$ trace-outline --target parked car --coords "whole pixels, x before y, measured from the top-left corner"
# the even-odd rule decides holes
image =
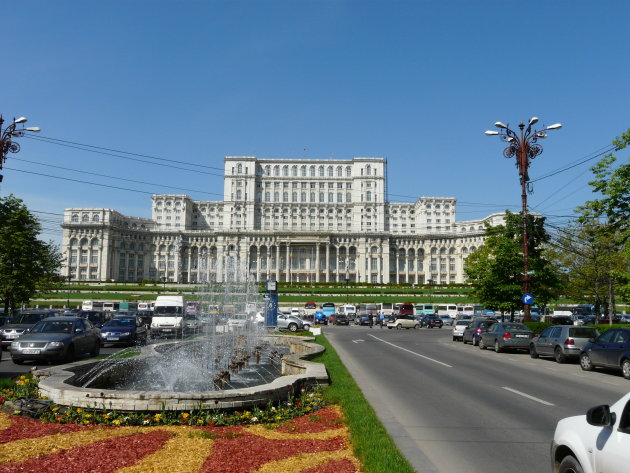
[[[227,322],[228,329],[243,329],[249,325],[249,319],[248,314],[242,313],[237,314],[232,314]]]
[[[31,329],[40,321],[48,317],[56,316],[56,312],[48,310],[27,310],[22,312],[13,318],[10,323],[3,325],[0,331],[2,349],[9,349],[12,342]]]
[[[85,318],[98,328],[101,328],[105,323],[111,319],[111,313],[108,311],[81,311],[75,315]]]
[[[462,335],[462,340],[464,344],[470,342],[473,346],[477,346],[479,342],[481,334],[488,329],[490,325],[498,322],[498,320],[494,318],[488,317],[474,317],[469,326],[465,327],[464,331]]]
[[[348,325],[350,324],[350,320],[348,316],[344,313],[338,313],[340,314],[335,314],[334,321],[334,325]]]
[[[619,323],[630,323],[630,314],[620,314],[618,315],[619,319]]]
[[[586,371],[590,371],[597,367],[620,369],[624,378],[630,379],[630,328],[615,328],[607,331],[600,335],[584,346],[580,354],[580,364],[582,369]]]
[[[202,326],[202,322],[198,316],[191,314],[185,314],[183,321],[184,332],[191,334],[195,334],[201,331]],[[253,324],[257,323],[258,319],[254,313],[253,318],[250,315],[249,323]]]
[[[562,419],[557,424],[551,446],[551,469],[553,473],[595,473],[604,471],[608,473],[627,473],[630,465],[630,392],[611,406],[601,405],[589,409],[586,414]]]
[[[321,311],[317,311],[315,314],[315,319],[316,323],[323,325],[327,325],[328,324],[328,320],[324,313]]]
[[[22,364],[25,360],[62,361],[71,362],[78,356],[88,353],[92,356],[96,356],[100,353],[101,341],[101,332],[88,320],[82,317],[67,317],[63,316],[43,319],[33,326],[29,333],[23,335],[17,340],[11,343],[10,351],[12,360],[16,364]]]
[[[540,356],[553,356],[557,363],[562,363],[571,358],[578,359],[583,347],[592,339],[596,338],[600,333],[594,328],[583,326],[560,326],[549,326],[538,336],[533,338],[530,343],[529,349],[531,358],[537,358]]]
[[[500,353],[507,350],[513,350],[520,349],[529,350],[529,345],[534,333],[525,325],[512,322],[498,322],[489,326],[487,330],[481,333],[478,345],[480,349],[484,349],[494,347],[495,353]]]
[[[436,327],[441,329],[443,326],[443,321],[440,316],[430,315],[424,315],[420,320],[420,327],[434,328]]]
[[[316,309],[317,307],[316,303],[310,302],[306,302],[304,306],[304,309]]]
[[[442,315],[438,317],[442,320],[443,324],[443,326],[453,326],[455,319],[448,315]]]
[[[358,314],[355,318],[355,325],[369,325],[373,324],[372,317],[366,313],[362,313],[364,314]]]
[[[307,323],[310,327],[311,326],[315,325],[316,321],[315,320],[315,315],[313,314],[304,314],[301,318],[306,325]]]
[[[135,316],[115,316],[104,324],[101,330],[101,334],[104,344],[112,344],[141,345],[146,344],[148,336],[148,332],[147,328],[139,317]]]
[[[412,315],[398,315],[394,321],[394,322],[387,323],[387,328],[390,329],[396,328],[397,329],[401,329],[403,328],[408,329],[412,328],[417,329],[419,325],[417,319]]]
[[[304,329],[304,322],[300,318],[293,316],[289,314],[279,313],[277,320],[277,325],[278,329],[284,329],[293,332]]]
[[[463,333],[466,327],[470,325],[471,321],[472,320],[457,320],[453,326],[453,341],[462,340],[463,338]]]

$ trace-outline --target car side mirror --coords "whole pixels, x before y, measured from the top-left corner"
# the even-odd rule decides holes
[[[594,426],[611,427],[615,424],[616,418],[615,413],[610,411],[610,407],[607,405],[602,405],[591,408],[587,411],[586,418],[589,424]]]
[[[78,329],[75,329],[75,333],[82,333],[83,331],[84,330],[80,328],[76,328]]]

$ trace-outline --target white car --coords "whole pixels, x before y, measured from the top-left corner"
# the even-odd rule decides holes
[[[456,320],[453,326],[453,341],[462,340],[463,340],[463,335],[465,328],[469,326],[471,324],[471,320]]]
[[[560,420],[557,425],[551,447],[551,464],[553,473],[627,473],[630,469],[630,392],[610,407],[606,405],[601,405],[589,409],[586,415],[570,417]]]
[[[419,325],[417,320],[414,316],[410,315],[406,315],[400,316],[399,314],[394,321],[387,324],[387,328],[390,329],[396,328],[397,329],[401,329],[403,328],[408,329],[412,328],[417,329]]]

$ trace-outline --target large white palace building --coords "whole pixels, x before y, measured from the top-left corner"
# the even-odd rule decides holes
[[[504,214],[494,214],[480,220],[456,222],[456,197],[419,197],[414,203],[394,203],[387,200],[387,162],[384,158],[322,159],[260,159],[253,157],[225,157],[224,201],[194,201],[186,195],[159,194],[152,196],[152,219],[125,216],[114,210],[103,208],[71,208],[65,210],[63,224],[63,251],[66,257],[64,275],[74,280],[105,281],[137,281],[146,280],[191,283],[227,280],[235,273],[227,268],[241,268],[259,281],[269,279],[298,282],[352,282],[440,284],[464,282],[463,263],[468,254],[483,244],[484,223],[495,225],[503,223]]]

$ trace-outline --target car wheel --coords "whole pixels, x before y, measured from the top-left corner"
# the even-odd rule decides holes
[[[479,340],[478,340],[473,336],[471,343],[473,346],[477,346],[479,344]]]
[[[392,327],[390,326],[387,327],[388,329],[392,329]]]
[[[498,340],[496,341],[495,342],[494,349],[496,353],[500,353],[503,352],[503,348],[500,345]]]
[[[308,324],[304,324],[304,330],[309,331],[310,329],[310,325]]]
[[[534,345],[532,344],[529,349],[530,357],[534,359],[538,358],[539,356]]]
[[[292,332],[296,332],[298,327],[297,328],[297,324],[293,323],[290,323],[288,326],[288,330]]]
[[[594,368],[589,356],[587,353],[582,353],[580,356],[580,365],[583,371],[592,371],[593,369]]]
[[[478,344],[479,348],[483,350],[487,348],[484,342],[483,343],[483,339],[480,339]]]
[[[419,325],[417,324],[415,324],[413,328],[416,329],[418,329]]]
[[[402,329],[402,325],[400,323],[395,327],[399,330]]]
[[[554,351],[554,357],[556,362],[559,363],[564,363],[566,360],[566,356],[562,353],[562,349],[560,347],[556,347]]]
[[[623,377],[626,379],[630,379],[630,359],[624,359],[622,362],[621,366]]]
[[[583,473],[583,469],[578,461],[575,457],[571,455],[566,455],[562,460],[559,466],[558,473]]]
[[[453,336],[453,341],[457,341],[457,337],[455,336]]]
[[[90,352],[90,356],[93,357],[95,357],[99,355],[100,353],[100,342],[98,339],[95,343],[93,350]]]
[[[17,365],[22,365],[24,362],[25,361],[21,359],[17,359],[15,358],[11,360],[13,361],[13,363]]]
[[[461,341],[462,339],[463,344],[467,344],[468,343],[462,335]]]

